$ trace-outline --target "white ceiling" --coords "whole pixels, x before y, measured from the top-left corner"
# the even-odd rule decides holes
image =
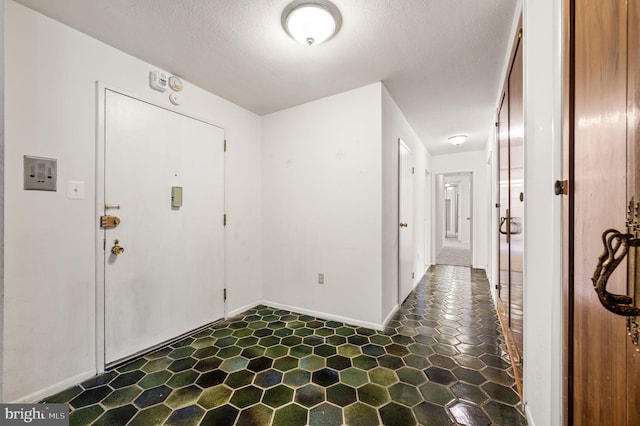
[[[18,0],[25,5],[182,78],[253,112],[262,115],[379,81],[384,83],[421,140],[434,155],[480,149],[484,148],[492,120],[515,9],[516,0],[332,0],[343,16],[343,27],[334,38],[324,44],[309,47],[291,40],[281,27],[281,14],[289,0]],[[447,136],[466,133],[470,138],[462,147],[453,147],[447,143]]]

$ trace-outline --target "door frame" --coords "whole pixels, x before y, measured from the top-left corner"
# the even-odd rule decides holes
[[[471,257],[471,263],[470,267],[474,268],[476,253],[474,249],[475,237],[475,220],[474,216],[475,212],[474,206],[475,202],[474,191],[474,177],[476,173],[474,170],[463,169],[461,170],[454,170],[443,172],[435,173],[435,179],[432,179],[431,185],[432,197],[432,210],[431,215],[432,219],[431,226],[431,265],[437,264],[438,244],[438,229],[442,229],[442,233],[443,245],[446,238],[445,220],[444,217],[444,198],[443,194],[444,186],[444,178],[447,176],[464,175],[468,175],[470,180],[468,201],[469,203],[470,223],[469,228],[469,246]],[[442,176],[442,188],[440,187],[438,176]]]
[[[104,252],[106,248],[104,234],[104,230],[98,226],[105,204],[105,146],[106,94],[107,90],[198,121],[222,129],[226,141],[226,130],[222,125],[181,110],[154,101],[104,83],[96,80],[96,164],[95,209],[94,213],[95,221],[95,280],[96,284],[95,303],[95,356],[95,363],[96,373],[99,374],[105,371],[105,278]],[[227,290],[227,248],[226,227],[223,227],[223,289]],[[226,211],[226,154],[223,158],[223,205],[223,210]],[[228,312],[226,298],[223,302],[223,318],[227,318]]]
[[[397,245],[398,249],[397,254],[397,292],[398,306],[402,305],[407,295],[402,296],[402,277],[401,236],[400,227],[402,204],[402,186],[403,181],[402,174],[402,159],[401,150],[404,148],[410,155],[413,160],[413,152],[410,146],[400,138],[397,139],[398,147],[398,204],[398,223],[397,228],[398,232]],[[415,223],[416,210],[415,201],[415,165],[412,159],[412,180],[411,184],[412,192],[411,196],[412,200],[411,215],[412,222],[408,231],[414,233],[412,240],[412,249],[410,254],[412,262],[412,287],[415,283],[414,281],[415,271],[415,234],[413,230]]]

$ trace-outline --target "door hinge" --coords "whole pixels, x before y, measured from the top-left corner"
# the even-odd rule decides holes
[[[227,289],[225,289],[227,288],[223,289],[223,300],[226,301],[227,299]]]
[[[523,28],[519,29],[518,36],[519,39],[521,39],[523,35],[523,29],[521,29]]]
[[[106,239],[107,238],[103,239],[103,250],[106,250]]]
[[[225,213],[223,216],[223,226],[226,226],[227,224],[227,216]]]
[[[499,127],[499,122],[495,122],[495,127]]]
[[[228,151],[227,150],[227,141],[225,138],[224,143],[224,152]]]
[[[412,174],[416,173],[415,172],[415,170],[413,166],[412,168]]]
[[[415,273],[412,272],[412,274],[411,278],[414,279]]]

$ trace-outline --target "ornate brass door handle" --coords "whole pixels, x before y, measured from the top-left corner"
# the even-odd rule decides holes
[[[609,277],[631,250],[633,254],[628,258],[633,261],[628,262],[628,279],[635,277],[636,259],[636,253],[637,249],[640,245],[640,239],[636,238],[631,234],[624,234],[614,229],[607,229],[602,235],[602,239],[604,247],[604,252],[599,257],[597,265],[592,278],[593,285],[601,303],[608,310],[616,314],[623,316],[636,316],[640,315],[640,308],[634,306],[634,302],[633,298],[627,295],[621,295],[608,292],[606,288]]]
[[[506,243],[510,243],[511,228],[510,230],[511,223],[511,218],[509,209],[506,209],[506,217],[501,217],[500,220],[499,232],[504,235],[506,235]],[[506,228],[503,232],[503,224],[505,224],[506,222]]]
[[[627,233],[622,233],[614,229],[608,229],[601,235],[605,251],[599,256],[598,261],[592,280],[594,288],[602,305],[609,311],[627,318],[627,330],[632,342],[636,346],[636,350],[640,352],[640,278],[639,255],[640,239],[638,235],[640,228],[640,204],[632,197],[627,209]],[[625,257],[627,258],[627,294],[613,294],[606,290],[608,279]]]
[[[500,220],[500,225],[499,230],[501,234],[507,235],[508,233],[508,231],[506,230],[503,231],[503,226],[506,221],[507,221],[507,217],[501,217]]]

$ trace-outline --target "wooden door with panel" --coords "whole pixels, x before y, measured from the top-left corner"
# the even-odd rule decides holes
[[[627,317],[611,312],[618,303],[593,287],[601,288],[606,281],[606,291],[618,295],[633,295],[633,288],[628,288],[627,259],[620,261],[616,269],[612,270],[626,247],[619,235],[627,234],[627,205],[637,188],[637,128],[636,119],[638,76],[638,22],[637,1],[618,0],[606,2],[595,0],[575,0],[573,4],[574,34],[573,61],[573,138],[571,142],[573,175],[571,198],[573,205],[572,230],[573,236],[572,285],[569,297],[573,316],[572,363],[569,367],[571,388],[570,405],[573,424],[587,424],[634,425],[640,421],[638,405],[640,394],[636,381],[640,378],[640,362],[637,349],[627,331]],[[622,231],[618,236],[612,229]]]

